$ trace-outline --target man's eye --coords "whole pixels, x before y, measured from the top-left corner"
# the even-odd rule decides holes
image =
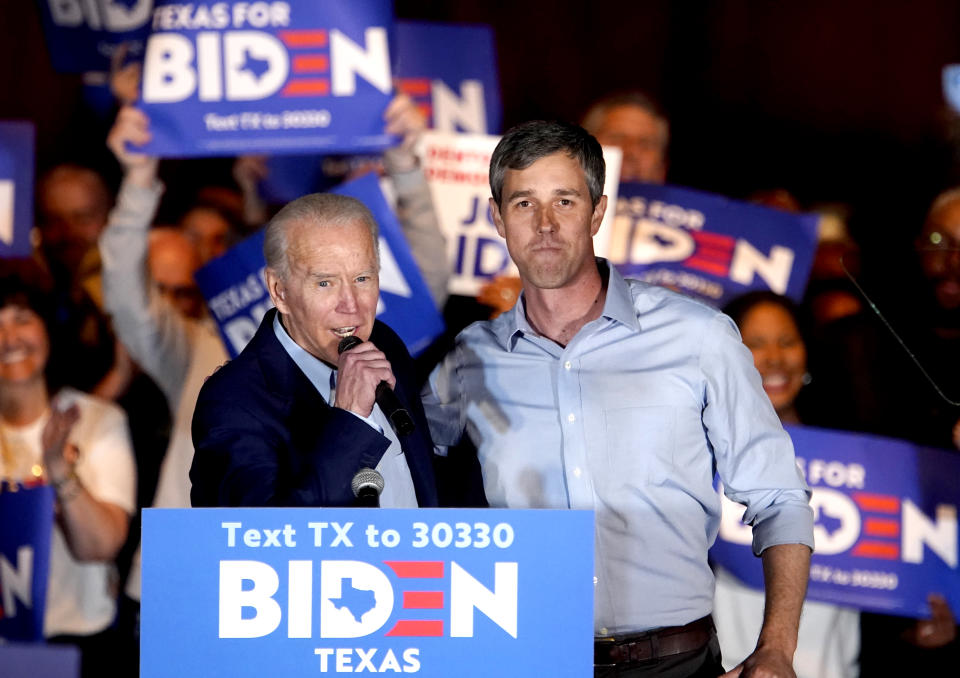
[[[370,278],[370,276],[364,276],[359,276],[354,280],[359,283],[367,282]]]
[[[573,204],[571,200],[569,199],[561,199],[558,201],[561,206],[569,206]]]
[[[522,200],[517,202],[517,207],[525,208],[531,205],[530,201],[524,200]]]
[[[326,280],[320,280],[322,281],[318,281],[317,286],[323,288],[329,287],[330,283]]]

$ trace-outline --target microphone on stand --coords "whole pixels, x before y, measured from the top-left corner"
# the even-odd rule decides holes
[[[355,505],[359,507],[379,508],[379,498],[384,486],[384,480],[381,474],[377,470],[369,468],[362,468],[353,477],[351,483],[351,488],[356,498]]]
[[[407,435],[413,432],[415,425],[413,420],[409,413],[397,397],[386,381],[380,381],[376,388],[375,399],[381,410],[390,422],[394,430],[398,436]],[[343,338],[338,345],[338,354],[348,351],[364,341],[355,335],[351,335]]]

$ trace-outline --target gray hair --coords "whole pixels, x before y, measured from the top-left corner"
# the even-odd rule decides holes
[[[603,193],[605,177],[605,163],[601,147],[597,140],[585,130],[577,125],[556,121],[530,121],[513,127],[505,134],[497,145],[491,157],[489,180],[493,197],[497,205],[502,205],[502,191],[506,169],[523,170],[542,158],[562,151],[578,162],[583,170],[593,207],[597,205]]]
[[[642,92],[635,90],[612,94],[597,101],[588,109],[582,120],[582,126],[592,134],[597,134],[602,127],[607,114],[611,109],[623,106],[632,106],[641,109],[649,114],[660,124],[662,131],[662,147],[666,148],[669,141],[669,121],[663,109],[649,96]]]
[[[305,224],[312,227],[333,226],[343,226],[360,221],[369,229],[377,259],[378,269],[380,264],[379,244],[379,229],[372,213],[363,203],[352,197],[331,193],[315,193],[303,196],[287,204],[270,220],[265,229],[263,252],[267,267],[273,269],[281,279],[286,279],[289,272],[287,229],[294,224]]]

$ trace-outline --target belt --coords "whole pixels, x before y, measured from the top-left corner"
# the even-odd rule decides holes
[[[618,636],[595,638],[595,651],[594,664],[598,666],[607,666],[631,662],[643,662],[698,650],[707,645],[716,630],[711,616],[709,615],[685,625],[677,627],[667,627],[641,633]]]

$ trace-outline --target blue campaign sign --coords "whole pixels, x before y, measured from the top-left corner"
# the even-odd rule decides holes
[[[957,511],[960,493],[956,480],[960,475],[960,458],[955,453],[874,436],[801,427],[788,427],[801,468],[812,490],[811,506],[815,516],[815,551],[812,557],[808,598],[887,614],[920,617],[929,617],[928,594],[942,593],[954,611],[960,609],[960,574],[958,570]],[[750,529],[739,522],[744,509],[724,498],[723,518],[719,538],[711,550],[711,558],[751,586],[762,589],[763,577],[759,559],[751,555]]]
[[[53,489],[47,486],[27,488],[0,483],[0,639],[20,641],[37,641],[43,639],[43,625],[50,558],[51,533],[54,519],[53,506]]]
[[[581,678],[593,672],[593,513],[581,511],[458,509],[146,509],[143,518],[143,591],[141,619],[141,677],[272,676],[279,678],[328,673],[415,673],[423,678],[541,676]]]
[[[943,67],[942,72],[942,86],[944,98],[954,113],[960,113],[960,64],[950,64]]]
[[[142,58],[154,4],[153,0],[38,0],[52,64],[57,71],[69,73],[109,70],[113,53],[122,42],[127,44],[128,56],[137,59]]]
[[[434,304],[408,246],[397,218],[387,204],[375,176],[370,174],[340,186],[333,191],[356,198],[370,209],[380,227],[380,253],[381,261],[378,318],[398,333],[412,355],[418,355],[444,330],[442,318]],[[242,242],[198,271],[196,279],[220,330],[230,354],[236,356],[253,336],[263,316],[272,305],[264,282],[263,231]]]
[[[34,125],[29,122],[1,121],[0,126],[0,257],[27,257],[33,252],[29,233],[33,227],[34,136]]]
[[[614,224],[609,243],[608,257],[625,276],[673,288],[720,307],[736,296],[755,289],[768,289],[799,301],[804,292],[817,243],[817,216],[792,214],[685,188],[624,182],[620,187]]]
[[[500,132],[502,113],[496,55],[492,28],[484,25],[463,25],[416,21],[397,21],[395,26],[396,60],[395,70],[399,90],[409,95],[423,110],[433,129],[440,131],[495,134]]]
[[[261,153],[347,152],[381,150],[396,140],[385,133],[382,115],[393,92],[387,35],[392,22],[391,0],[354,0],[349,3],[308,0],[288,0],[284,2],[222,2],[211,5],[190,5],[164,0],[157,1],[144,63],[141,106],[151,119],[152,141],[144,147],[145,152],[161,156],[192,156]]]

